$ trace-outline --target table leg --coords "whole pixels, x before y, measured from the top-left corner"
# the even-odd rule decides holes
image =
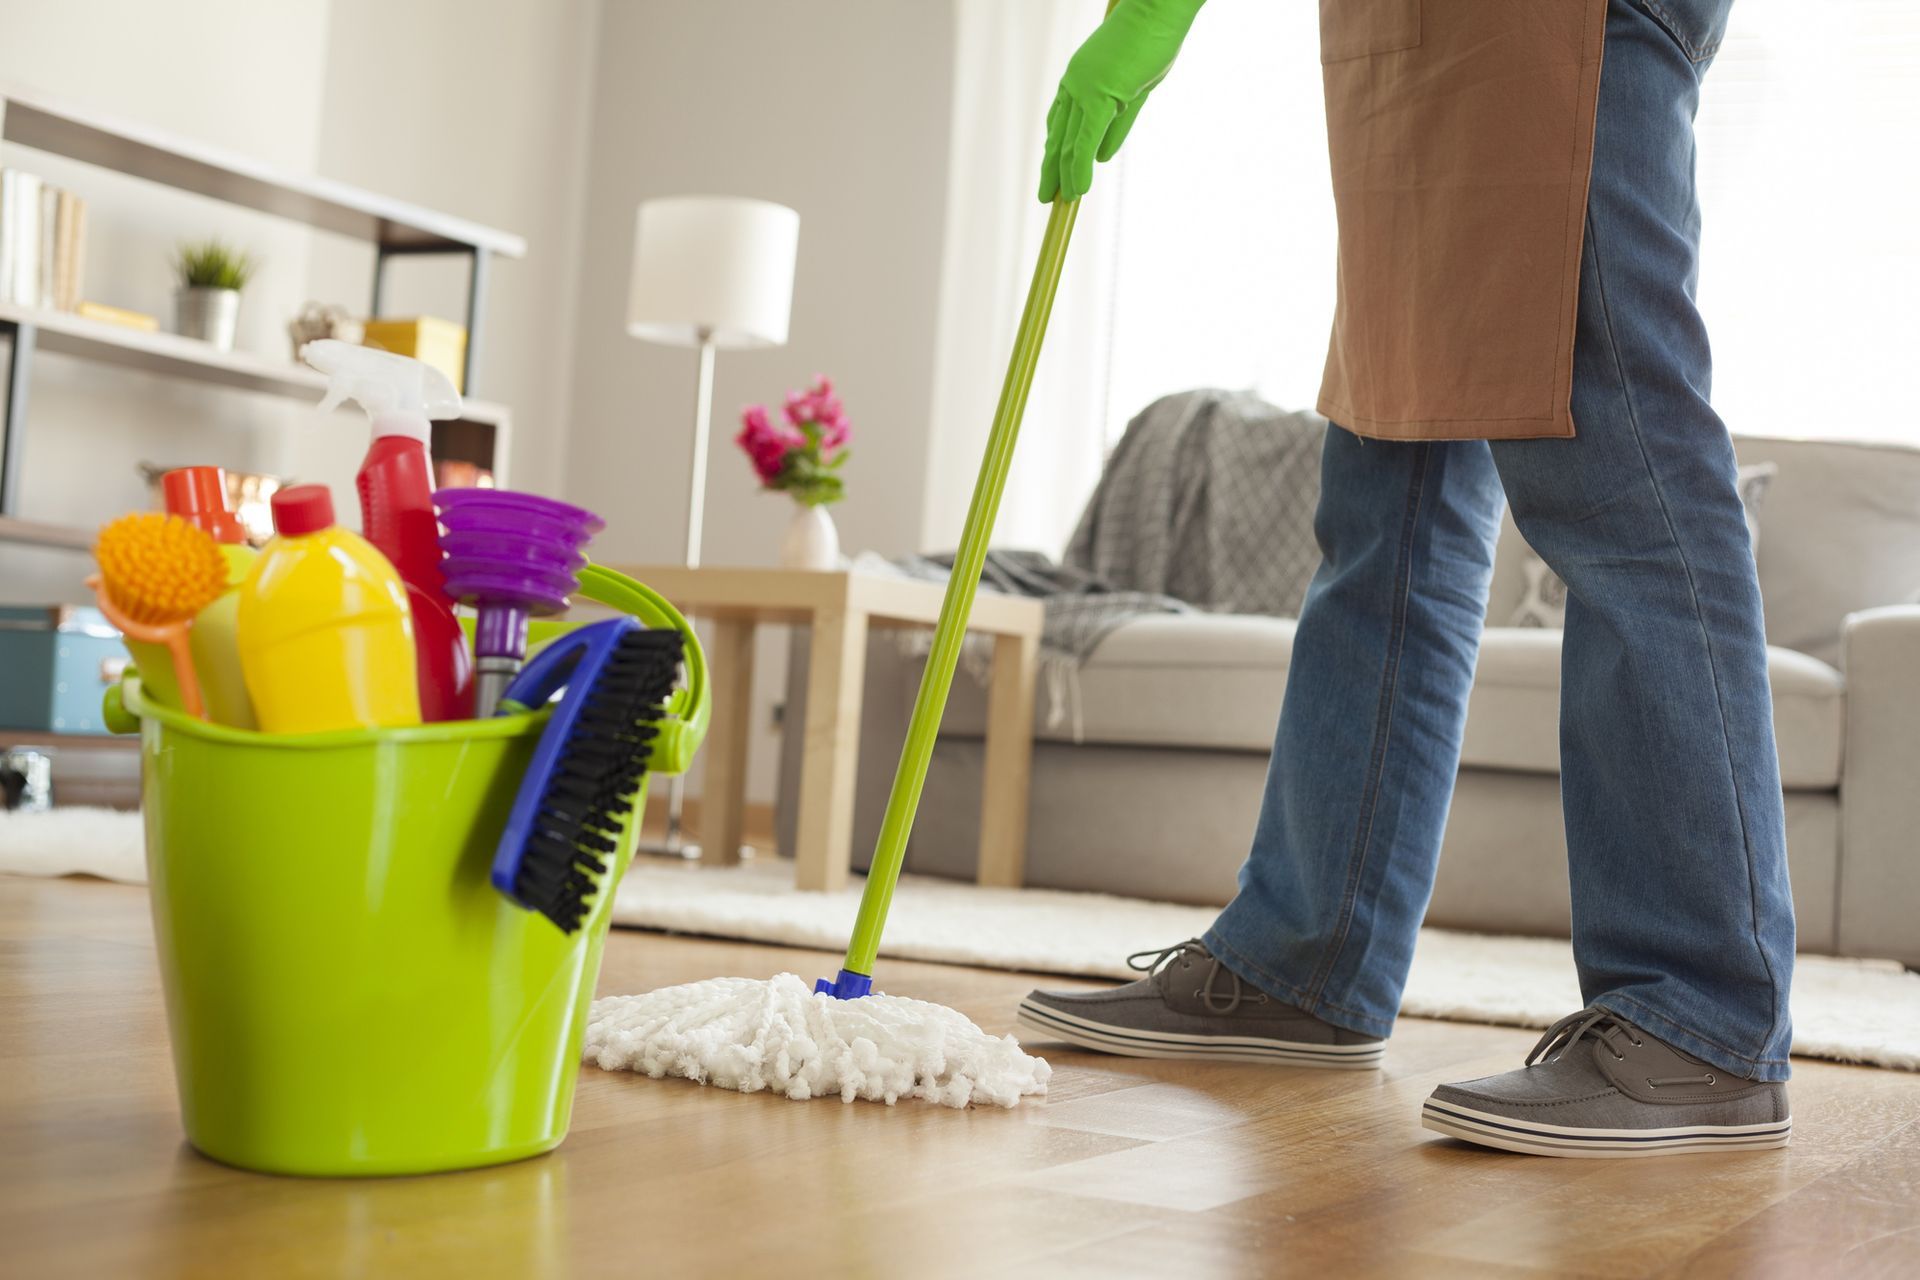
[[[1018,887],[1023,883],[1028,821],[1030,773],[1039,641],[1036,634],[996,636],[986,729],[981,835],[977,872],[978,883],[989,886]]]
[[[868,628],[865,614],[817,613],[812,623],[796,849],[796,886],[802,890],[831,891],[846,886],[850,868],[853,807]]]
[[[746,774],[751,721],[755,625],[750,619],[722,618],[714,620],[712,640],[707,652],[712,691],[712,714],[705,746],[705,769],[698,826],[702,866],[736,866],[743,841]]]

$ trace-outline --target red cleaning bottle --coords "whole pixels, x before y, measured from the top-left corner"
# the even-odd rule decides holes
[[[473,711],[473,664],[464,636],[443,583],[437,519],[431,497],[434,486],[428,447],[431,419],[457,416],[461,399],[449,379],[437,369],[413,359],[333,340],[318,340],[302,347],[301,358],[330,378],[330,388],[321,408],[332,408],[348,398],[360,403],[370,417],[374,438],[357,477],[364,537],[388,558],[406,585],[412,614],[422,718],[428,722],[471,718]]]

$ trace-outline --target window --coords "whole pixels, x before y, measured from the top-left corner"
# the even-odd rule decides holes
[[[1920,440],[1912,372],[1920,362],[1920,101],[1920,5],[1910,0],[1737,0],[1725,42],[1706,78],[1697,130],[1704,231],[1700,301],[1715,346],[1715,402],[1735,432]],[[1095,195],[1116,201],[1112,331],[1106,374],[1104,436],[1109,446],[1133,414],[1159,394],[1194,386],[1250,387],[1284,408],[1310,407],[1316,398],[1333,302],[1335,225],[1327,178],[1315,5],[1234,0],[1206,6],[1171,77],[1156,93],[1120,161],[1097,176]]]

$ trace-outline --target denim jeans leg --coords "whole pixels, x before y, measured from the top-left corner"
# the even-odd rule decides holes
[[[1243,979],[1336,1025],[1384,1037],[1390,1031],[1432,884],[1458,763],[1466,705],[1480,638],[1502,501],[1488,446],[1480,441],[1405,443],[1363,440],[1336,426],[1326,433],[1316,534],[1324,556],[1301,609],[1261,814],[1237,895],[1204,938],[1212,952]]]
[[[1727,430],[1708,402],[1711,363],[1705,330],[1693,300],[1700,224],[1693,175],[1693,125],[1701,65],[1642,5],[1615,0],[1610,9],[1576,336],[1573,440],[1495,443],[1492,452],[1521,531],[1569,586],[1563,666],[1561,771],[1571,871],[1574,941],[1583,994],[1722,1069],[1765,1080],[1786,1079],[1794,932],[1760,593]]]

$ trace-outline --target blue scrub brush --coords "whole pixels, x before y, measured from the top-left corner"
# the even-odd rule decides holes
[[[565,933],[576,932],[589,912],[589,899],[599,891],[645,775],[685,651],[680,631],[644,628],[628,616],[579,627],[553,640],[526,664],[505,691],[501,714],[538,709],[560,695],[524,776],[498,846],[490,878],[497,889],[522,907],[544,914]]]

